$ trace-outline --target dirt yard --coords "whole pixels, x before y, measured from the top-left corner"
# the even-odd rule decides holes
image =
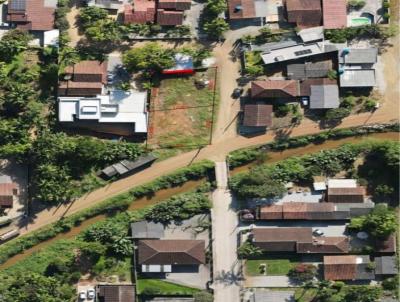
[[[152,95],[150,109],[149,138],[148,144],[155,148],[166,148],[170,147],[193,148],[207,144],[209,141],[212,124],[212,115],[215,80],[215,69],[212,68],[204,72],[198,72],[193,76],[179,76],[163,78],[160,83],[160,85],[152,90]],[[200,80],[209,81],[204,87],[200,87],[195,84]],[[216,102],[215,108],[217,108]]]

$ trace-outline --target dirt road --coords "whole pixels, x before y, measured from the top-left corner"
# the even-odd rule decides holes
[[[258,136],[249,138],[236,135],[235,130],[235,122],[232,123],[239,109],[237,102],[231,99],[230,94],[235,86],[238,72],[238,65],[228,60],[230,48],[230,42],[225,45],[216,47],[215,54],[219,63],[221,102],[214,137],[213,144],[198,150],[194,150],[168,159],[155,164],[146,170],[132,176],[117,181],[82,197],[67,206],[55,207],[37,214],[29,225],[21,230],[22,234],[35,230],[43,226],[56,221],[63,217],[92,206],[106,199],[127,191],[133,187],[141,185],[163,175],[170,173],[179,168],[185,167],[198,160],[207,159],[218,161],[223,161],[228,153],[238,149],[267,143],[274,139],[275,133],[271,132]],[[346,118],[337,128],[344,128],[377,123],[384,123],[398,121],[399,113],[399,77],[398,66],[399,42],[397,37],[393,47],[383,54],[382,59],[385,65],[385,72],[388,83],[382,106],[373,113],[364,113]],[[317,123],[305,119],[299,127],[285,129],[286,135],[295,136],[313,134],[323,131]]]
[[[81,0],[75,0],[73,4],[69,13],[67,13],[66,18],[69,24],[68,34],[70,39],[69,46],[72,47],[76,47],[76,46],[83,36],[79,34],[78,28],[77,25],[77,18],[79,14],[79,8],[81,5]]]

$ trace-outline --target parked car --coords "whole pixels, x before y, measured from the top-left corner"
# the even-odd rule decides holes
[[[242,94],[244,90],[242,89],[244,88],[236,88],[233,90],[232,97],[232,98],[236,98],[235,99],[239,98]]]
[[[87,292],[87,299],[92,300],[95,298],[95,291],[92,287],[91,289],[88,289]]]
[[[80,301],[85,300],[86,300],[86,292],[84,291],[80,291],[79,294],[79,300],[82,300]]]
[[[324,235],[324,232],[319,229],[315,229],[313,232],[313,234],[317,236],[321,236]]]

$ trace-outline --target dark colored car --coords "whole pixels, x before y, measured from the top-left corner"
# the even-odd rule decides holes
[[[236,88],[233,90],[232,97],[232,98],[236,98],[235,99],[239,98],[242,94],[244,90],[242,89],[244,88]]]

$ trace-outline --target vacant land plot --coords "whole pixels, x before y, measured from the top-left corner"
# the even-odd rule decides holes
[[[158,148],[183,148],[187,149],[196,148],[208,144],[212,128],[212,114],[213,108],[217,108],[217,98],[215,94],[215,106],[213,106],[215,87],[215,69],[211,68],[204,72],[197,72],[194,76],[174,77],[162,78],[158,87],[153,89],[150,110],[149,135],[148,142],[151,147]]]
[[[246,274],[250,276],[269,275],[287,275],[290,270],[295,267],[298,262],[296,258],[289,259],[268,259],[246,260]],[[266,265],[266,270],[267,271],[263,272],[261,267],[262,263]]]

